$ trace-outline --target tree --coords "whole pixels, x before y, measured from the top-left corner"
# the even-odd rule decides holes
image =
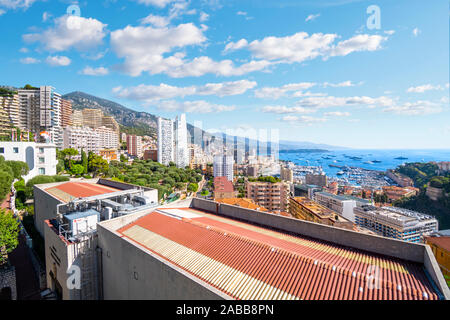
[[[121,154],[120,157],[120,162],[124,163],[128,162],[128,159],[125,155]]]
[[[71,173],[75,175],[80,175],[84,173],[84,171],[85,171],[83,166],[79,164],[76,164],[72,166]]]
[[[82,148],[81,153],[81,164],[83,168],[83,173],[88,173],[88,159],[85,151]]]
[[[187,191],[190,192],[197,192],[198,188],[198,184],[196,183],[189,183],[188,188],[187,186]]]
[[[25,162],[19,161],[6,161],[5,163],[12,169],[14,178],[19,179],[23,176],[27,175],[29,171],[29,167],[28,166]]]
[[[107,161],[101,157],[91,152],[89,153],[88,162],[88,166],[89,172],[92,172],[95,178],[99,173],[107,173],[109,169],[109,166]]]
[[[4,210],[5,209],[0,209],[0,250],[4,250],[7,254],[11,252],[18,246],[18,235],[20,230],[19,227],[19,223],[15,217],[13,216],[12,212]],[[6,261],[2,254],[0,254],[0,265],[4,264]]]
[[[77,150],[73,148],[67,148],[61,151],[64,155],[65,159],[69,160],[68,161],[68,169],[70,170],[72,167],[72,157],[78,155],[78,150]]]

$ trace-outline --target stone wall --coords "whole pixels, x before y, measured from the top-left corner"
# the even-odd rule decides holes
[[[11,296],[12,300],[17,300],[16,276],[15,272],[15,268],[12,266],[7,265],[5,266],[0,266],[0,291],[4,288],[8,288],[8,286],[11,290]]]

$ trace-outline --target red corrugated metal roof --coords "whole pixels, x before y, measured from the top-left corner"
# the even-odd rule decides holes
[[[228,177],[215,177],[214,180],[214,184],[215,192],[233,192],[234,190],[233,183],[226,178]]]
[[[438,299],[438,295],[428,279],[422,265],[312,239],[289,235],[229,219],[203,213],[202,217],[190,219],[177,219],[154,211],[117,231],[122,234],[232,297],[236,299],[317,299],[336,300],[357,299],[382,300],[413,299]],[[371,271],[378,273],[377,288],[371,289]]]
[[[52,187],[46,189],[47,192],[60,199],[64,201],[70,201],[70,198],[76,198],[87,197],[109,193],[115,192],[120,190],[113,188],[93,183],[79,182],[68,182]]]

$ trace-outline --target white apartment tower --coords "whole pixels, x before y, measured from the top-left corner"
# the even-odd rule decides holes
[[[20,129],[30,131],[38,135],[41,131],[46,131],[50,133],[50,141],[60,147],[63,145],[62,129],[61,124],[61,95],[55,91],[54,87],[48,86],[41,86],[40,88],[32,89],[22,89],[18,90],[19,100],[19,116],[18,125]]]
[[[186,118],[185,114],[181,114],[178,118],[177,116],[174,123],[175,135],[175,163],[178,168],[184,168],[189,165],[189,153],[187,141],[187,131]]]
[[[234,161],[233,156],[224,155],[214,156],[213,169],[214,178],[215,177],[223,177],[221,176],[227,177],[228,180],[232,182],[234,177],[234,172],[233,174],[234,166]]]
[[[158,117],[157,125],[157,148],[158,146],[157,155],[157,161],[164,165],[169,165],[169,162],[173,162],[175,160],[174,153],[174,134],[173,121],[165,119]]]

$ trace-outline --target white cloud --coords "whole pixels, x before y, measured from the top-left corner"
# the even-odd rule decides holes
[[[272,36],[266,37],[261,40],[255,40],[249,43],[246,39],[242,39],[235,43],[231,42],[226,45],[224,52],[245,48],[249,50],[254,57],[270,61],[275,61],[287,63],[302,62],[320,57],[327,59],[333,56],[344,56],[357,51],[373,51],[381,49],[381,43],[388,38],[376,35],[361,34],[340,42],[335,45],[333,44],[338,37],[338,34],[328,34],[316,33],[309,35],[305,32],[298,32],[293,35],[284,37],[276,37]]]
[[[383,37],[378,35],[373,35],[361,34],[353,37],[347,40],[341,41],[335,46],[333,46],[327,56],[345,56],[353,52],[362,51],[375,51],[380,49],[383,41],[387,40],[387,37]]]
[[[72,48],[79,50],[86,50],[97,46],[101,44],[106,34],[106,25],[95,19],[65,15],[54,20],[56,25],[40,33],[23,34],[23,38],[26,42],[31,43],[37,42],[41,43],[46,50],[56,52],[68,50]]]
[[[6,13],[6,11],[2,9],[0,9],[0,16],[1,16]]]
[[[388,108],[383,109],[384,112],[392,112],[396,114],[403,115],[423,115],[439,113],[443,110],[441,105],[439,104],[428,101],[419,101],[415,102],[408,102],[401,105],[395,105]]]
[[[310,14],[305,20],[305,22],[312,21],[319,17],[321,15],[319,14]]]
[[[241,49],[247,46],[248,44],[247,40],[246,39],[242,39],[236,42],[232,42],[228,43],[223,51],[224,53],[232,51]]]
[[[326,116],[331,116],[342,117],[346,117],[350,116],[350,113],[348,112],[343,112],[337,111],[335,112],[327,112],[323,114]]]
[[[199,21],[202,22],[204,22],[208,20],[209,19],[209,15],[207,13],[203,12],[201,12],[199,17]]]
[[[33,3],[37,1],[38,0],[0,0],[0,6],[9,9],[17,9],[22,8],[26,9],[30,7]]]
[[[297,102],[297,105],[304,107],[315,108],[327,108],[331,107],[352,106],[377,106],[386,107],[394,105],[394,101],[390,98],[384,96],[376,98],[373,98],[365,96],[343,97],[326,96],[324,97],[309,97],[301,100]]]
[[[316,83],[308,82],[304,82],[300,83],[295,83],[283,85],[282,87],[266,87],[256,90],[255,91],[255,97],[260,98],[264,98],[277,99],[286,95],[286,93],[293,91],[296,91],[308,89],[313,87],[317,84]]]
[[[19,52],[24,53],[28,53],[29,51],[29,49],[25,47],[22,47],[19,51]]]
[[[443,90],[444,88],[443,86],[439,85],[424,84],[424,85],[417,86],[415,87],[411,87],[407,89],[407,92],[419,93],[423,93],[427,91],[434,90]],[[444,86],[448,88],[448,84],[447,84]]]
[[[204,85],[198,86],[180,87],[172,86],[162,83],[158,86],[152,85],[140,85],[135,87],[127,88],[118,87],[113,89],[113,91],[117,97],[138,100],[148,102],[164,99],[169,99],[177,97],[182,97],[194,95],[206,96],[207,95],[214,95],[219,97],[237,95],[242,94],[255,87],[257,83],[253,81],[243,80],[238,81],[217,83],[208,83]]]
[[[231,111],[235,110],[235,106],[229,106],[217,104],[213,104],[206,101],[201,100],[195,101],[188,101],[180,102],[172,100],[167,101],[162,101],[158,103],[157,108],[165,111],[172,112],[202,113],[214,113]]]
[[[246,16],[247,14],[248,13],[243,11],[239,11],[235,14],[239,15]]]
[[[149,6],[151,5],[154,6],[161,8],[163,8],[168,4],[172,2],[174,2],[174,0],[137,0],[138,3],[143,4]]]
[[[103,76],[108,74],[109,72],[109,70],[107,68],[103,67],[93,68],[89,66],[86,66],[81,72],[81,74],[95,76]]]
[[[162,16],[158,16],[150,14],[150,15],[142,19],[141,18],[141,23],[144,24],[150,24],[158,28],[165,27],[170,23],[170,20],[166,17]]]
[[[387,30],[383,32],[388,35],[393,35],[395,32],[395,30]]]
[[[71,64],[71,60],[68,57],[64,56],[48,56],[46,60],[47,64],[48,64],[52,66],[67,66]]]
[[[40,60],[30,57],[28,57],[20,59],[20,62],[23,64],[35,64],[40,62]]]
[[[315,111],[316,110],[299,107],[289,107],[281,105],[276,105],[278,106],[265,106],[261,108],[261,112],[267,113],[284,114],[303,114],[314,113]]]
[[[323,87],[352,87],[357,85],[353,83],[354,82],[347,80],[349,81],[345,81],[338,83],[335,84],[326,82],[323,83]]]
[[[52,14],[48,12],[44,12],[42,16],[42,21],[45,22],[52,16]]]
[[[328,120],[324,118],[319,118],[308,116],[295,116],[289,115],[281,118],[282,121],[288,122],[292,124],[305,124],[310,125],[314,123],[320,123],[325,122]]]
[[[420,33],[421,32],[417,27],[415,28],[414,28],[412,32],[415,37],[417,37]]]

